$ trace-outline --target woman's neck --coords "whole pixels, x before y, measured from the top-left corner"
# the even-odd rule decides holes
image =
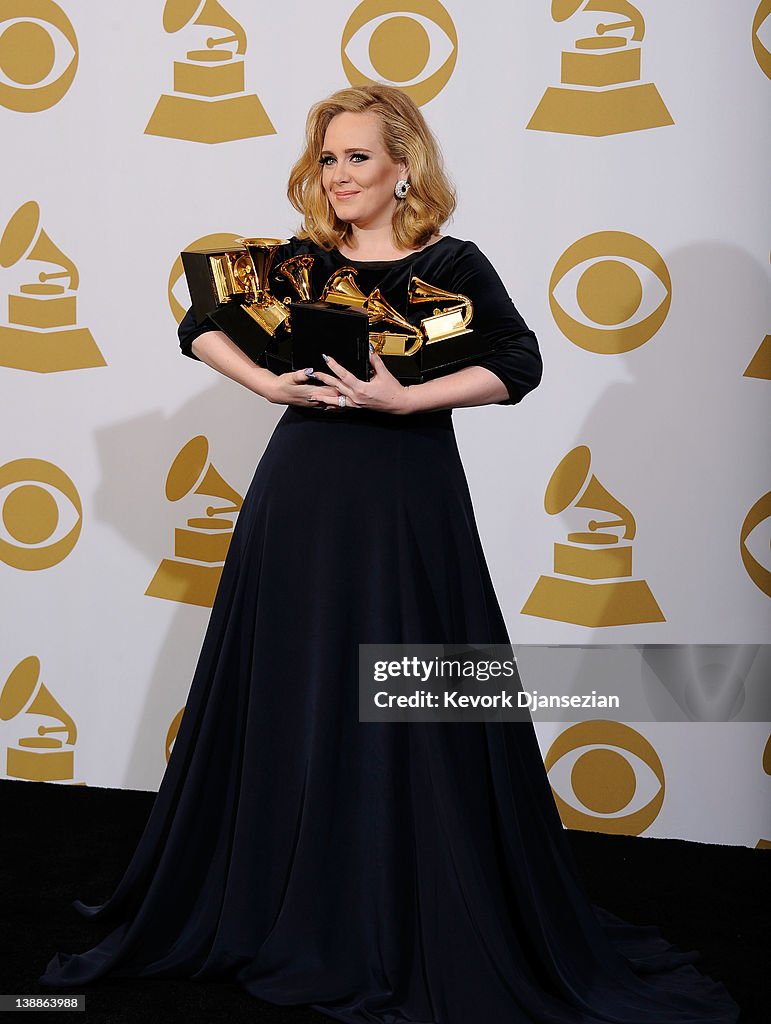
[[[359,228],[351,224],[351,236],[338,246],[338,251],[343,255],[360,261],[385,261],[398,259],[418,250],[424,246],[418,246],[411,249],[399,249],[394,242],[390,225],[371,229]],[[427,244],[431,244],[438,239],[440,235],[435,235]]]

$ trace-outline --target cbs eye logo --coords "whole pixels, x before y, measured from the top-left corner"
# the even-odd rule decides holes
[[[0,466],[0,560],[14,568],[24,570],[39,570],[49,568],[64,560],[74,547],[80,534],[82,525],[82,504],[75,485],[63,471],[51,463],[36,459],[19,459]]]
[[[549,284],[549,302],[556,323],[565,336],[580,348],[599,354],[618,354],[633,350],[648,341],[661,327],[670,309],[672,289],[669,272],[663,259],[655,249],[639,237],[621,231],[604,231],[588,235],[573,243],[556,262]]]
[[[771,492],[767,492],[750,509],[742,525],[740,536],[740,553],[745,568],[752,581],[762,592],[771,598],[771,570],[767,565],[771,564],[769,560],[769,525],[771,525]],[[767,564],[763,563],[755,554],[761,555]],[[756,531],[762,537],[751,538]],[[758,529],[763,523],[766,527],[765,531]]]
[[[65,94],[73,81],[78,65],[78,44],[74,29],[64,11],[52,0],[0,0],[0,104],[11,110],[25,113],[43,111],[55,105]],[[72,54],[67,58],[65,44],[69,45]]]
[[[661,810],[665,793],[665,778],[662,764],[654,748],[640,733],[623,723],[594,720],[578,723],[560,734],[551,746],[544,761],[548,777],[563,824],[569,828],[617,834],[639,835],[652,824]]]
[[[170,309],[177,323],[181,322],[190,303],[189,296],[183,286],[184,273],[181,255],[178,255],[173,264],[169,275],[167,292]],[[199,249],[203,250],[230,247],[234,249],[242,248],[239,240],[244,236],[227,233],[214,233],[201,237],[186,247],[190,250]]]
[[[771,50],[765,42],[771,42],[771,0],[762,0],[755,14],[752,27],[752,46],[757,61],[761,69],[767,77],[771,79]],[[763,38],[761,41],[760,30],[764,25]]]
[[[356,86],[384,81],[400,88],[418,105],[426,104],[444,88],[452,74],[457,60],[457,32],[448,12],[438,0],[363,0],[351,15],[344,29],[341,44],[341,57],[344,70],[351,85]]]

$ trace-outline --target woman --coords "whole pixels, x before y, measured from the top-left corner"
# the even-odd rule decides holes
[[[722,986],[703,976],[652,929],[635,928],[592,908],[579,886],[530,723],[358,722],[357,660],[359,643],[509,643],[486,565],[452,426],[453,407],[516,403],[540,381],[538,346],[490,264],[475,245],[438,233],[455,205],[433,138],[416,106],[398,89],[372,86],[341,91],[314,107],[308,118],[306,151],[290,175],[289,197],[304,216],[304,228],[276,257],[311,253],[315,295],[334,270],[353,265],[360,290],[404,297],[410,274],[473,301],[473,327],[494,349],[477,363],[425,383],[403,386],[373,352],[371,379],[363,382],[333,358],[312,384],[308,369],[277,374],[248,360],[225,335],[188,315],[179,330],[183,350],[272,402],[288,406],[266,447],[240,512],[182,723],[146,829],[115,894],[100,907],[74,902],[81,914],[117,925],[101,945],[80,955],[56,954],[40,982],[80,986],[104,975],[231,977],[256,996],[280,1004],[306,1003],[330,1017],[353,1024],[440,1024],[697,1023],[736,1022],[738,1010]]]

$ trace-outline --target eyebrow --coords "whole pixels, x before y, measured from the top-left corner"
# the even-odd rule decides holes
[[[348,148],[343,151],[346,154],[357,153],[360,152],[369,153],[373,152],[366,147],[354,147],[352,148]],[[322,151],[322,155],[335,155],[331,150],[325,149]]]

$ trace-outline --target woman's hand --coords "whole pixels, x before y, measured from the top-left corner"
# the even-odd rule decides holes
[[[344,395],[346,400],[345,408],[362,408],[399,414],[410,413],[410,386],[403,386],[387,368],[380,356],[373,351],[369,357],[373,372],[369,381],[363,381],[330,356],[326,358],[328,367],[333,371],[335,375],[317,371],[314,376],[330,386],[316,389],[319,393],[319,404],[338,407],[339,395]]]
[[[275,380],[271,382],[269,389],[265,396],[271,403],[293,405],[308,408],[318,408],[323,406],[323,398],[328,399],[336,405],[338,398],[338,392],[331,387],[327,386],[322,387],[309,383],[309,377],[318,378],[319,374],[313,374],[312,367],[275,375]]]

